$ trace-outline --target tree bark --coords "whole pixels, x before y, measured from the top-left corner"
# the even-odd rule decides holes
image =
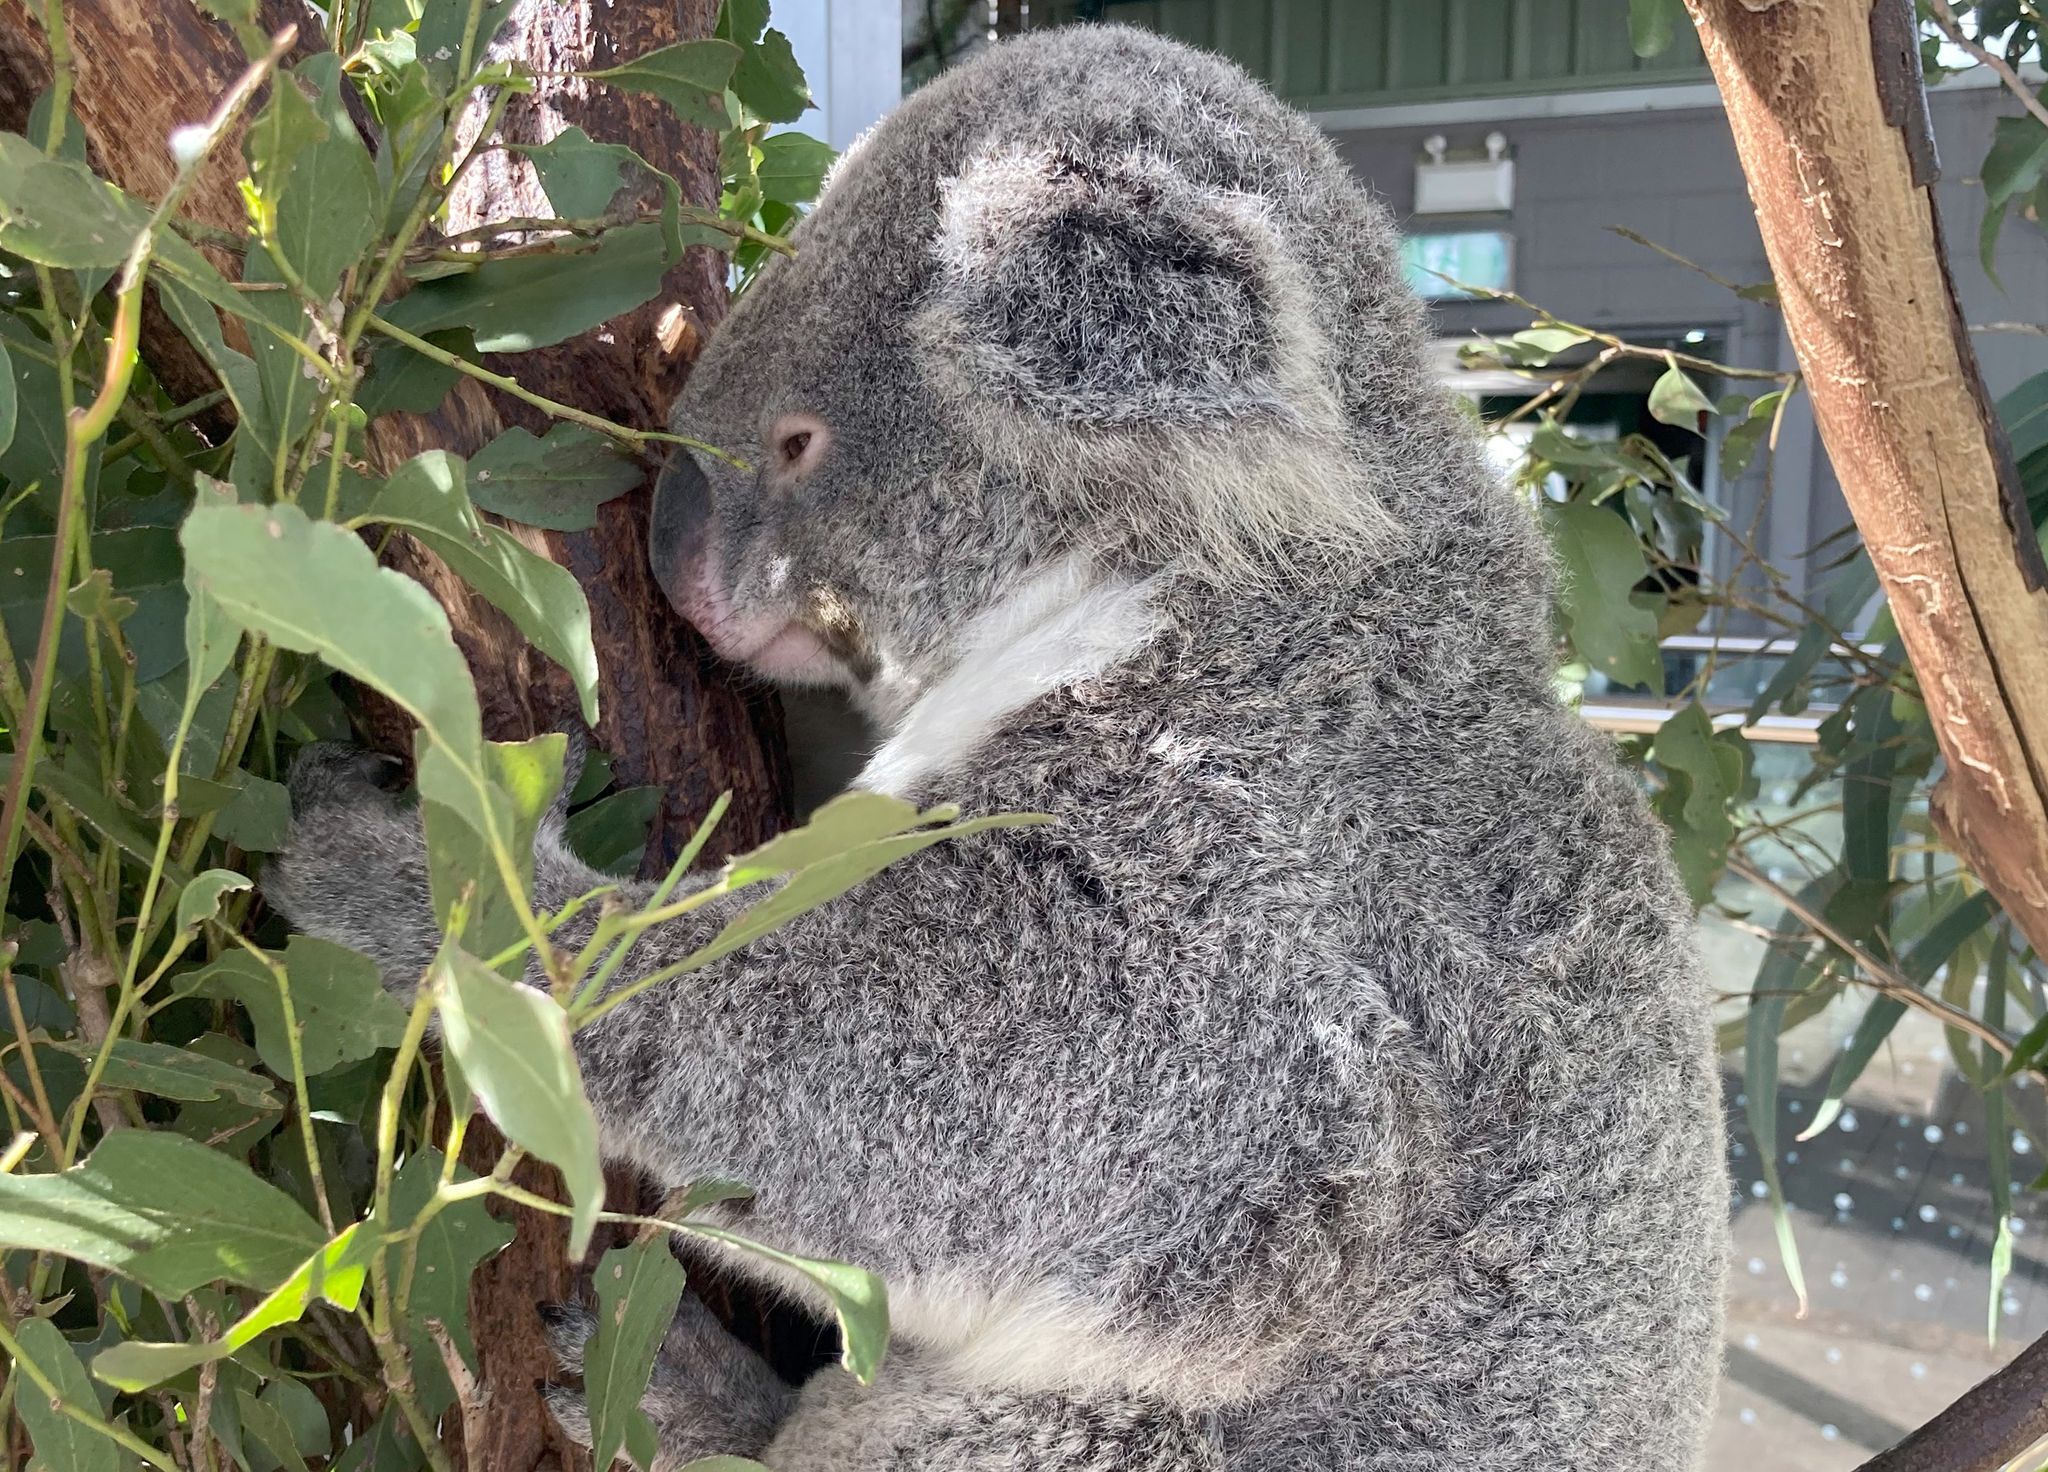
[[[1931,807],[1946,842],[1996,897],[2038,951],[2048,945],[2048,580],[2006,439],[1981,379],[1950,277],[1932,185],[1936,162],[1924,104],[1912,7],[1906,0],[1686,0],[1723,98],[1795,349],[1833,467],[1890,603],[1947,764]],[[2048,1342],[2042,1342],[1863,1470],[1874,1472],[1996,1472],[2048,1431]]]
[[[1908,5],[1902,0],[1687,0],[1723,98],[1799,362],[1831,461],[1889,600],[1947,764],[1932,807],[1947,843],[1991,891],[2037,949],[2048,949],[2048,578],[2019,491],[2009,446],[1989,404],[1947,272]]]
[[[652,580],[645,545],[652,478],[599,510],[594,530],[571,534],[515,528],[525,541],[575,573],[590,603],[601,681],[598,744],[612,756],[620,783],[664,788],[645,864],[661,872],[722,790],[734,800],[707,855],[713,859],[762,841],[787,822],[789,781],[775,699],[718,663],[692,629],[673,614]],[[514,99],[501,128],[507,141],[542,142],[573,123],[601,140],[623,142],[678,177],[690,202],[713,205],[718,197],[717,141],[651,97],[612,92],[561,75],[609,66],[664,45],[711,34],[719,0],[523,0],[492,48],[545,74],[534,95]],[[201,119],[246,64],[234,39],[184,0],[74,0],[66,7],[79,71],[73,107],[95,167],[131,194],[159,199],[172,178],[166,141],[175,128]],[[588,1457],[557,1434],[538,1393],[553,1370],[535,1308],[574,1295],[577,1284],[558,1219],[494,1202],[519,1236],[474,1278],[470,1310],[488,1416],[477,1418],[487,1444],[465,1449],[468,1467],[499,1472],[588,1467]],[[638,428],[659,427],[705,335],[726,310],[724,257],[700,247],[666,275],[659,299],[581,339],[489,364],[542,394]],[[489,737],[519,739],[571,719],[576,707],[568,676],[527,646],[507,620],[410,539],[395,539],[388,559],[427,585],[442,603],[475,678]],[[545,428],[537,411],[464,377],[434,414],[384,416],[371,425],[366,454],[384,470],[429,447],[470,455],[505,427]],[[451,203],[451,228],[553,214],[523,159],[500,151],[481,158]],[[23,6],[0,6],[0,125],[19,131],[49,76],[47,44]],[[174,395],[194,397],[213,385],[209,371],[159,312],[145,316],[144,359]],[[199,223],[241,233],[239,140],[224,140],[186,209]],[[317,40],[317,23],[296,0],[261,0],[265,26],[300,23],[302,52]],[[410,734],[396,710],[371,704],[371,737],[388,751],[409,752]],[[504,1142],[485,1120],[472,1122],[463,1154],[473,1168],[489,1170]],[[562,1200],[555,1172],[528,1161],[514,1179]],[[610,1180],[615,1201],[637,1205],[638,1183],[620,1172]]]

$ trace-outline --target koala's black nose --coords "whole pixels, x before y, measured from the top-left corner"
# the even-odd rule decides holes
[[[670,455],[658,479],[653,500],[649,533],[649,554],[655,578],[671,602],[680,606],[690,571],[703,554],[711,517],[712,497],[709,481],[689,451],[679,448]]]

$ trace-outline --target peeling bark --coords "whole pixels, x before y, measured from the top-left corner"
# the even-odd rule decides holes
[[[2021,501],[2009,446],[1990,406],[1949,279],[1932,189],[1916,181],[1913,113],[1880,85],[1890,59],[1874,55],[1873,7],[1839,0],[1687,0],[1724,100],[1795,348],[1833,466],[1888,597],[1947,763],[1932,806],[1946,842],[2001,902],[2037,949],[2048,947],[2048,575]]]
[[[1905,0],[1686,0],[1723,98],[1795,348],[1834,470],[1890,602],[1947,765],[1931,807],[1945,842],[1992,892],[2038,951],[2048,946],[2048,580],[2005,436],[1990,406],[1950,278],[1932,183],[1934,165]],[[1866,1463],[1861,1472],[1997,1472],[2048,1433],[2048,1341],[2039,1342],[1895,1448]]]

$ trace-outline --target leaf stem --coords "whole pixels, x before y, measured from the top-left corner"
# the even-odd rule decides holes
[[[370,329],[399,343],[426,358],[492,386],[556,418],[586,427],[606,436],[637,446],[649,443],[672,443],[712,456],[744,472],[753,467],[732,454],[693,438],[660,431],[636,430],[541,395],[519,384],[516,380],[481,367],[373,314],[367,323]]]

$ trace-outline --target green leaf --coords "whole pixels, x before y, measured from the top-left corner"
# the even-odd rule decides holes
[[[125,1455],[112,1437],[61,1412],[49,1394],[23,1376],[17,1377],[14,1402],[35,1449],[35,1464],[55,1472],[122,1472]],[[25,1359],[56,1387],[57,1395],[63,1404],[86,1413],[92,1423],[105,1425],[98,1400],[79,1358],[60,1332],[45,1318],[24,1318],[17,1327],[16,1338]]]
[[[278,1410],[244,1390],[236,1389],[234,1395],[244,1437],[245,1450],[261,1450],[268,1458],[252,1458],[252,1472],[258,1469],[280,1469],[284,1472],[307,1472],[307,1464],[296,1447],[290,1426]]]
[[[396,341],[380,341],[371,356],[368,372],[356,395],[356,403],[370,419],[393,412],[431,413],[441,405],[461,374],[456,370],[426,357]],[[473,361],[478,357],[472,337],[466,329],[454,328],[426,334],[426,340],[462,359]]]
[[[261,1302],[216,1340],[193,1343],[122,1342],[101,1352],[92,1363],[93,1377],[126,1392],[142,1390],[198,1366],[238,1352],[270,1329],[299,1320],[316,1300],[324,1300],[352,1313],[359,1302],[371,1261],[380,1243],[379,1234],[366,1223],[357,1221],[321,1245],[305,1256]]]
[[[758,40],[770,17],[769,0],[725,0],[719,10],[714,32],[717,37],[745,45],[752,44]]]
[[[1723,438],[1721,450],[1721,473],[1725,481],[1738,478],[1747,470],[1758,449],[1767,439],[1786,391],[1778,390],[1760,395],[1749,401],[1744,417],[1729,428]]]
[[[437,1417],[458,1399],[427,1323],[437,1320],[466,1363],[474,1370],[478,1361],[468,1319],[469,1286],[475,1267],[511,1243],[513,1228],[491,1216],[483,1197],[453,1203],[436,1213],[418,1235],[407,1325],[415,1377],[426,1414]],[[404,1230],[436,1194],[444,1159],[440,1151],[430,1148],[412,1154],[393,1179],[391,1194],[393,1230]],[[475,1178],[472,1172],[459,1168],[452,1179],[458,1183]]]
[[[253,880],[228,869],[209,869],[195,876],[180,895],[177,913],[177,926],[179,930],[195,929],[217,915],[222,897],[226,893],[253,890]]]
[[[816,200],[825,176],[837,156],[836,151],[826,143],[798,132],[778,132],[763,139],[759,146],[761,156],[756,172],[764,198],[794,205]]]
[[[361,518],[406,527],[451,567],[464,581],[504,612],[532,643],[569,672],[577,688],[584,721],[594,726],[598,718],[598,671],[587,602],[572,572],[531,551],[500,528],[486,526],[474,511],[466,490],[464,461],[444,451],[429,451],[402,465],[375,494]],[[639,467],[625,462],[637,481]]]
[[[885,794],[852,790],[823,803],[802,826],[785,832],[759,846],[726,862],[723,878],[735,888],[785,875],[872,842],[908,832],[924,821],[936,821],[950,815],[947,810],[935,810],[929,819],[912,803]]]
[[[1878,996],[1872,1002],[1849,1040],[1844,1044],[1832,1068],[1824,1097],[1808,1127],[1796,1137],[1802,1142],[1814,1138],[1828,1128],[1840,1114],[1846,1094],[1909,1008],[1907,1004],[1889,996]],[[1947,910],[1905,954],[1898,966],[1902,975],[1923,987],[1972,935],[1981,931],[1999,911],[1990,893],[1981,891],[1961,899]]]
[[[0,344],[0,455],[11,445],[15,433],[18,416],[18,403],[15,373],[11,358],[4,346]]]
[[[1662,54],[1669,48],[1674,38],[1677,23],[1683,14],[1680,0],[1629,0],[1629,17],[1632,47],[1637,57],[1648,58]]]
[[[1729,808],[1741,793],[1747,768],[1746,748],[1739,731],[1715,733],[1704,707],[1696,699],[1668,717],[1657,730],[1650,752],[1667,773],[1682,775],[1667,790],[1677,801],[1659,806],[1673,828],[1674,854],[1696,905],[1711,899],[1714,883],[1726,861],[1727,849],[1736,832]]]
[[[0,248],[44,265],[77,268],[111,268],[121,265],[148,222],[149,210],[96,177],[79,163],[51,158],[21,135],[0,132]]]
[[[330,1472],[413,1472],[425,1465],[425,1458],[406,1426],[402,1408],[393,1400],[389,1400],[369,1429],[356,1437],[333,1463]]]
[[[567,340],[637,307],[658,295],[669,252],[661,225],[649,222],[608,230],[591,249],[531,252],[482,264],[476,270],[422,284],[384,313],[392,323],[418,335],[454,327],[470,327],[480,352],[523,352]]]
[[[316,654],[334,668],[379,690],[413,715],[434,744],[481,781],[482,723],[472,683],[441,607],[418,582],[378,565],[360,538],[337,524],[311,522],[294,505],[200,507],[189,516],[180,532],[194,583],[240,624],[293,651]]]
[[[215,835],[247,852],[274,852],[282,847],[289,831],[290,821],[289,794],[282,784],[244,772],[235,772],[229,780],[235,794],[215,816]]]
[[[520,743],[485,743],[489,793],[489,827],[482,814],[462,808],[463,787],[447,773],[445,761],[435,749],[422,752],[418,770],[429,865],[429,886],[436,919],[446,933],[456,935],[457,907],[462,905],[460,938],[477,953],[493,956],[521,939],[524,929],[519,906],[513,902],[505,877],[509,866],[523,894],[531,887],[533,843],[540,819],[560,789],[566,741],[558,731]],[[524,958],[516,955],[505,964],[510,975],[523,973]],[[487,835],[494,830],[503,837],[503,858],[495,852]]]
[[[1803,1316],[1806,1306],[1806,1292],[1798,1251],[1779,1177],[1777,1136],[1778,1070],[1778,1042],[1782,1017],[1793,993],[1811,987],[1822,973],[1808,964],[1811,947],[1798,939],[1804,924],[1789,908],[1777,925],[1775,940],[1756,978],[1748,1010],[1745,1049],[1746,1112],[1774,1216],[1781,1260]],[[1798,898],[1807,906],[1818,909],[1831,892],[1828,880],[1805,885]]]
[[[1039,825],[1053,820],[1040,815],[999,814],[875,841],[811,863],[796,872],[786,884],[727,923],[712,942],[688,958],[693,969],[741,947],[841,895],[901,859],[942,842],[998,828]]]
[[[336,292],[344,272],[357,263],[379,231],[376,166],[341,102],[340,57],[325,51],[298,66],[296,74],[316,87],[318,110],[325,114],[325,133],[298,152],[281,193],[274,198],[276,247],[317,301],[325,301]],[[272,94],[296,90],[299,82],[280,79]]]
[[[251,1149],[283,1122],[283,1101],[273,1094],[260,1104],[246,1103],[230,1097],[186,1103],[166,1128],[187,1138],[245,1161]],[[192,1041],[189,1050],[245,1071],[259,1061],[255,1051],[237,1038],[211,1032]]]
[[[595,142],[581,128],[571,125],[544,144],[528,146],[522,150],[532,164],[542,189],[559,217],[572,220],[597,219],[605,214],[623,184],[623,167],[638,156],[622,145]]]
[[[302,933],[290,937],[283,959],[298,1024],[305,1070],[309,1078],[397,1045],[403,1036],[406,1010],[383,989],[375,962],[345,947]],[[257,1050],[266,1067],[284,1079],[292,1077],[290,1039],[277,980],[270,969],[243,951],[224,954],[192,983],[199,994],[234,997],[249,1014],[254,1027]]]
[[[639,486],[646,478],[645,468],[606,438],[580,426],[557,422],[539,439],[521,427],[505,430],[470,460],[470,496],[478,507],[522,524],[566,532],[586,531],[595,526],[597,507]]]
[[[718,132],[730,125],[724,104],[725,89],[734,83],[735,70],[741,65],[741,49],[726,41],[709,39],[679,43],[653,51],[619,67],[583,74],[623,89],[649,93],[668,103],[684,121]]]
[[[586,1250],[604,1194],[596,1125],[570,1039],[568,1015],[547,993],[505,980],[459,947],[447,946],[435,963],[440,994],[440,1019],[446,1050],[457,1059],[469,1086],[505,1136],[561,1170],[573,1205],[569,1251],[573,1258]]]
[[[259,1180],[237,1161],[170,1133],[122,1129],[107,1136],[84,1163],[56,1175],[0,1174],[0,1246],[51,1252],[129,1276],[155,1292],[174,1299],[217,1278],[267,1289],[285,1280],[322,1241],[318,1227],[286,1194]]]
[[[665,791],[657,786],[642,786],[614,793],[569,816],[565,834],[570,847],[588,866],[610,875],[629,876],[636,872],[644,853],[653,819],[661,807]]]
[[[1653,386],[1647,402],[1650,412],[1658,421],[1700,433],[1701,415],[1717,413],[1716,406],[1690,377],[1667,355],[1669,365]]]
[[[1657,616],[1630,598],[1631,589],[1649,573],[1640,545],[1628,521],[1607,508],[1576,502],[1545,502],[1544,516],[1565,574],[1561,600],[1574,647],[1589,664],[1620,684],[1663,690],[1663,667],[1656,641]]]
[[[721,1228],[683,1223],[692,1234],[730,1246],[799,1273],[821,1291],[833,1307],[842,1335],[841,1364],[863,1384],[872,1384],[888,1349],[889,1321],[886,1288],[882,1278],[862,1268],[837,1261],[803,1257],[787,1253]]]
[[[224,1095],[256,1109],[278,1109],[279,1101],[262,1077],[203,1054],[157,1042],[123,1038],[113,1042],[101,1080],[102,1088],[132,1090],[165,1098],[190,1101],[214,1100]],[[83,1060],[91,1060],[98,1050],[94,1045],[81,1039],[56,1042],[50,1045]]]
[[[596,1270],[597,1327],[584,1352],[584,1381],[591,1428],[592,1466],[609,1468],[625,1442],[628,1422],[646,1392],[657,1353],[683,1294],[685,1274],[662,1234],[607,1251]]]
[[[1994,124],[1993,143],[1981,166],[1980,176],[1988,203],[2000,208],[2032,192],[2048,171],[2048,129],[2026,112],[1998,118]],[[2036,95],[2048,100],[2048,86]]]
[[[745,47],[731,79],[731,88],[745,107],[757,118],[773,122],[793,122],[813,105],[812,94],[787,37],[780,31],[772,28],[765,31],[757,44]]]

